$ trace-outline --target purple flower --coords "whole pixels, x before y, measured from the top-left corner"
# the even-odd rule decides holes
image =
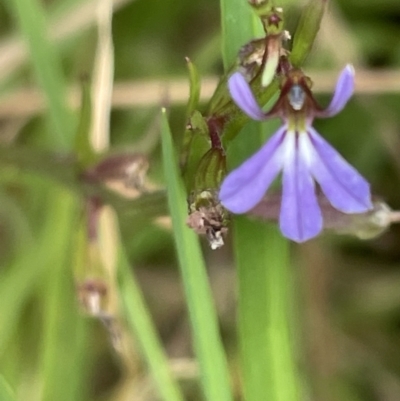
[[[282,199],[279,220],[283,235],[297,242],[303,242],[319,234],[323,227],[322,215],[317,199],[315,182],[318,183],[323,193],[334,208],[344,213],[364,213],[372,208],[370,189],[368,182],[333,149],[316,131],[312,126],[314,117],[328,117],[338,114],[343,108],[354,91],[354,68],[348,64],[338,78],[334,95],[330,104],[326,109],[322,109],[316,102],[310,90],[308,78],[299,70],[290,71],[282,85],[279,99],[269,112],[265,113],[259,106],[246,80],[239,72],[231,76],[228,83],[231,95],[236,104],[251,118],[257,120],[265,120],[272,117],[280,117],[283,123],[276,133],[265,143],[262,148],[227,176],[221,186],[219,196],[224,207],[230,211],[238,214],[247,212],[259,203],[278,174],[282,171]]]

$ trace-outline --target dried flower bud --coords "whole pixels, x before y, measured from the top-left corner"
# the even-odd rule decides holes
[[[238,71],[245,77],[247,82],[250,82],[261,73],[261,85],[264,87],[268,86],[272,81],[276,74],[278,72],[282,69],[280,65],[282,58],[286,61],[288,52],[282,46],[282,42],[287,40],[291,37],[287,31],[283,31],[276,34],[269,34],[263,38],[250,41],[239,50],[238,59]]]
[[[245,76],[247,81],[250,82],[258,73],[260,68],[263,63],[264,57],[266,50],[266,38],[262,38],[260,39],[252,40],[240,48],[238,55],[238,70]]]
[[[277,34],[283,32],[283,9],[280,7],[274,7],[269,0],[249,0],[249,3],[258,16],[260,18],[264,28],[264,30],[267,35],[272,34]]]
[[[106,311],[106,306],[109,296],[109,288],[105,281],[99,278],[87,278],[82,282],[77,284],[77,291],[78,299],[83,310],[87,314],[100,320],[104,325],[110,337],[111,342],[116,351],[122,352],[121,333],[121,328],[117,318],[113,315]]]
[[[84,174],[85,179],[91,182],[102,182],[111,189],[115,190],[126,196],[133,197],[131,193],[127,194],[127,190],[134,190],[136,196],[143,191],[145,177],[149,166],[148,158],[141,154],[133,154],[126,153],[122,154],[116,154],[107,157],[95,165],[86,170]]]
[[[187,225],[200,235],[205,235],[210,245],[213,250],[217,249],[223,246],[224,244],[223,236],[227,233],[227,213],[220,203],[215,190],[203,190],[192,194],[189,200],[189,215],[187,221]]]
[[[99,278],[87,278],[82,282],[77,284],[77,293],[79,301],[84,311],[88,314],[92,316],[98,317],[104,315],[104,309],[106,301],[108,290],[107,284]]]

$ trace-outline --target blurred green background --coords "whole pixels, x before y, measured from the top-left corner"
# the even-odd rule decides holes
[[[73,269],[80,251],[72,245],[78,256],[59,252],[64,246],[58,238],[76,238],[80,225],[78,212],[75,228],[63,229],[63,217],[54,205],[52,192],[61,192],[61,197],[69,198],[70,194],[50,177],[60,175],[50,167],[38,163],[44,150],[55,151],[53,157],[62,158],[62,147],[57,146],[48,112],[41,99],[30,53],[24,43],[14,0],[0,2],[0,372],[21,400],[52,399],[52,389],[41,398],[46,375],[53,375],[55,387],[69,386],[64,395],[66,400],[158,400],[133,339],[126,354],[113,348],[113,329],[93,317],[85,317],[79,307],[76,284],[80,277]],[[330,233],[300,246],[292,246],[292,270],[296,285],[296,343],[306,399],[318,401],[400,401],[400,228],[395,225],[378,238],[366,241]],[[190,2],[185,0],[116,0],[113,21],[113,38],[115,53],[115,92],[111,114],[110,137],[111,149],[146,152],[150,165],[148,184],[151,188],[163,188],[159,132],[160,105],[168,105],[172,130],[177,142],[185,124],[185,104],[188,92],[185,56],[190,57],[204,78],[204,98],[211,94],[217,78],[222,72],[219,3],[215,1]],[[400,3],[396,0],[331,0],[318,39],[304,69],[313,78],[318,99],[326,103],[338,71],[347,63],[354,63],[358,77],[356,94],[344,111],[335,118],[316,122],[315,126],[371,183],[375,194],[395,209],[400,209]],[[190,331],[169,221],[153,219],[166,209],[156,204],[155,210],[142,212],[139,204],[120,221],[123,241],[168,355],[174,374],[182,384],[188,399],[199,400],[198,371],[193,358]],[[46,11],[50,38],[62,60],[62,69],[73,107],[72,120],[78,122],[80,78],[92,75],[97,44],[96,1],[72,0],[55,0],[41,2]],[[235,317],[235,273],[232,261],[232,248],[229,235],[226,246],[216,252],[203,244],[235,390],[240,399]],[[288,30],[293,31],[301,11],[302,1],[283,0]],[[59,334],[50,347],[48,341],[54,328]]]

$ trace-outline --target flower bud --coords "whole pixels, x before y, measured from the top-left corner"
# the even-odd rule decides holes
[[[347,234],[354,235],[359,238],[365,240],[374,238],[381,235],[389,228],[392,223],[392,211],[386,203],[379,201],[373,202],[373,209],[365,213],[345,215],[344,214],[339,218],[336,216],[331,216],[334,218],[327,219],[325,224],[331,229],[340,234]]]
[[[382,234],[389,228],[391,224],[399,221],[400,216],[399,212],[394,211],[385,203],[379,200],[372,201],[373,208],[367,212],[350,214],[341,212],[333,207],[326,198],[322,194],[318,194],[318,201],[323,217],[323,226],[324,230],[331,230],[339,234],[346,234],[353,235],[361,239],[365,240],[374,238]],[[260,217],[267,220],[277,221],[279,219],[281,199],[283,195],[279,192],[265,196],[261,202],[248,212],[249,215]]]
[[[91,183],[96,183],[101,182],[111,189],[116,191],[126,196],[133,197],[132,193],[127,194],[127,190],[133,190],[136,196],[143,191],[145,177],[149,166],[148,160],[143,154],[134,154],[124,153],[111,155],[105,158],[98,163],[87,169],[84,173],[84,178]]]
[[[108,290],[108,287],[105,281],[99,278],[86,278],[85,280],[77,284],[77,293],[79,301],[84,311],[88,314],[92,316],[98,317],[104,314],[105,307]]]
[[[226,160],[224,150],[220,147],[215,147],[208,150],[199,162],[194,179],[194,186],[188,199],[189,215],[186,224],[198,234],[205,235],[212,249],[218,249],[224,245],[223,236],[227,231],[227,212],[222,206],[218,198],[217,190],[222,180],[226,173]]]
[[[188,201],[189,205],[189,215],[187,221],[187,225],[200,235],[205,235],[210,245],[213,250],[217,249],[223,246],[224,244],[223,236],[227,233],[228,213],[222,206],[218,199],[217,192],[214,190],[210,189],[192,193]]]

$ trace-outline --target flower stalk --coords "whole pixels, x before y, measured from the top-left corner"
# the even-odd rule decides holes
[[[282,171],[282,201],[279,220],[282,235],[297,242],[303,242],[314,237],[320,233],[323,227],[323,220],[321,210],[318,204],[315,182],[319,184],[320,188],[333,207],[344,213],[362,213],[372,209],[371,195],[369,183],[333,149],[317,132],[311,125],[315,117],[324,118],[334,116],[342,110],[353,93],[354,87],[354,68],[348,64],[343,70],[339,77],[331,103],[325,110],[317,104],[311,92],[311,81],[298,69],[291,69],[282,77],[280,97],[270,111],[265,112],[259,107],[248,83],[241,73],[234,73],[229,80],[229,87],[232,98],[237,104],[250,118],[261,121],[276,117],[282,119],[282,125],[264,146],[250,158],[228,175],[221,186],[220,197],[222,204],[233,213],[246,213],[259,203],[278,174]]]

